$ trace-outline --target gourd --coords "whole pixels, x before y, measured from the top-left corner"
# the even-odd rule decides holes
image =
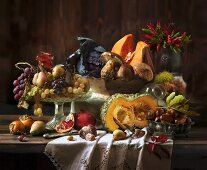
[[[138,41],[134,52],[131,57],[128,63],[133,67],[134,67],[138,66],[136,65],[140,63],[145,63],[150,66],[153,71],[154,69],[153,63],[151,58],[152,58],[150,50],[149,45],[142,41]]]
[[[132,34],[127,34],[115,43],[111,51],[112,52],[119,55],[124,62],[132,66],[133,68],[137,66],[137,64],[144,63],[145,63],[151,67],[152,71],[154,71],[152,59],[151,61],[151,55],[149,45],[142,41],[138,41],[136,45],[136,49],[135,47],[134,49],[133,36]]]
[[[126,35],[116,42],[112,48],[111,52],[112,52],[119,55],[120,57],[121,55],[121,58],[125,60],[125,59],[128,54],[128,53],[132,53],[134,50],[133,40],[133,36],[132,34],[128,34]]]
[[[145,94],[137,94],[139,93],[133,94],[120,94],[118,93],[111,96],[106,100],[101,109],[101,114],[100,116],[103,124],[107,131],[112,132],[117,129],[119,128],[119,126],[126,128],[126,124],[127,125],[131,127],[135,126],[140,128],[147,127],[149,123],[147,119],[147,113],[151,111],[155,111],[157,106],[157,101],[151,95]],[[118,125],[115,120],[119,121]]]

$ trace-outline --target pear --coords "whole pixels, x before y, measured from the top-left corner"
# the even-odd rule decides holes
[[[56,65],[52,70],[52,74],[54,78],[58,78],[64,75],[65,74],[65,70],[63,66],[64,65],[58,64],[60,65]]]
[[[33,84],[39,87],[42,87],[45,83],[47,79],[47,77],[45,73],[41,71],[41,72],[35,74],[32,81]]]
[[[45,131],[45,126],[46,126],[45,122],[38,120],[39,121],[35,121],[32,125],[30,130],[30,134],[34,136],[42,135]]]
[[[123,131],[119,129],[117,129],[113,131],[113,140],[115,141],[119,140],[123,140],[126,139],[126,133]]]

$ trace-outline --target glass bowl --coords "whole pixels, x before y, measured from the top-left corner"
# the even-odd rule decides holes
[[[188,123],[184,124],[169,124],[158,122],[152,121],[150,122],[148,127],[147,128],[147,129],[149,133],[154,135],[165,134],[173,137],[180,136],[188,136],[188,134],[191,130],[191,125],[192,127],[193,123],[189,117]]]

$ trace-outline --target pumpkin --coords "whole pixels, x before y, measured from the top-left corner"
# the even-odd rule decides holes
[[[147,127],[149,123],[147,119],[147,113],[150,111],[155,111],[157,106],[157,101],[151,95],[145,94],[137,94],[139,93],[133,94],[122,94],[118,93],[111,96],[106,100],[101,109],[101,119],[103,124],[107,131],[112,132],[120,127],[116,124],[115,120],[117,120],[121,126],[125,128],[125,125],[131,126],[129,127],[135,126],[140,128]]]
[[[128,34],[126,35],[116,42],[112,48],[111,52],[112,52],[119,55],[119,57],[120,55],[123,60],[125,60],[126,56],[130,53],[132,53],[134,51],[133,36],[132,34]]]
[[[149,65],[153,71],[153,68],[154,70],[153,65],[151,58],[152,58],[151,55],[149,45],[142,41],[138,41],[137,46],[136,44],[136,48],[134,52],[130,58],[130,61],[128,63],[133,67],[137,66],[137,64],[141,63],[145,63]]]
[[[130,66],[135,67],[140,63],[145,63],[149,65],[151,67],[152,71],[154,71],[152,59],[151,61],[151,55],[149,45],[142,41],[138,41],[136,45],[136,47],[134,50],[133,35],[131,34],[127,34],[115,43],[111,51],[112,52],[120,56],[122,60],[126,63],[132,65]]]

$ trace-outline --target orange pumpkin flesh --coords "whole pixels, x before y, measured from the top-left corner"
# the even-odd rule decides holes
[[[140,95],[136,94],[128,95],[118,94],[114,94],[111,99],[110,97],[103,106],[101,115],[102,121],[107,130],[111,132],[112,132],[120,127],[115,123],[114,118],[119,121],[119,123],[123,125],[126,124],[129,126],[134,126],[134,125],[141,128],[148,126],[148,121],[144,118],[146,118],[146,114],[143,110],[139,111],[141,109],[141,105],[147,107],[146,112],[150,110],[155,110],[157,106],[157,102],[156,101],[152,96],[148,95]]]
[[[139,41],[136,46],[135,52],[134,53],[132,57],[131,55],[131,60],[128,62],[132,67],[135,66],[140,63],[144,63],[143,62],[149,65],[153,71],[153,65],[151,57],[150,49],[148,45],[149,44],[144,43],[146,42],[140,41]]]
[[[127,34],[115,43],[111,51],[112,52],[118,54],[120,57],[121,55],[121,57],[124,61],[125,59],[128,54],[128,53],[132,53],[134,50],[133,39],[133,35],[131,34]]]

